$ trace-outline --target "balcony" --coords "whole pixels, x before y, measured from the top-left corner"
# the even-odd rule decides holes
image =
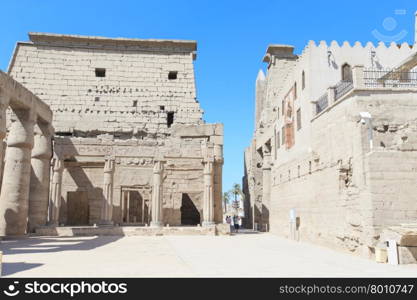
[[[378,70],[376,69],[366,69],[362,66],[356,66],[352,68],[352,81],[341,81],[334,86],[328,88],[326,92],[315,101],[313,101],[315,114],[317,116],[353,90],[368,90],[401,89],[417,89],[417,72],[413,71],[400,71],[393,69]]]
[[[364,69],[364,83],[365,87],[370,88],[417,88],[417,72],[413,71],[404,71],[386,70],[382,70]]]

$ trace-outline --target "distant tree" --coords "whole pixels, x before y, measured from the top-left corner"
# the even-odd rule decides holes
[[[236,214],[237,214],[240,207],[240,202],[238,201],[238,197],[239,195],[242,200],[244,199],[244,195],[241,188],[240,184],[235,183],[234,185],[233,183],[232,189],[228,192],[234,196],[234,199],[232,203],[232,207],[234,208]]]
[[[226,213],[227,207],[227,205],[230,201],[230,191],[226,191],[228,192],[224,192],[223,195],[223,204],[224,210]]]
[[[237,201],[237,196],[239,196],[240,195],[243,200],[243,194],[240,184],[236,183],[235,183],[230,191],[234,196],[234,201]]]

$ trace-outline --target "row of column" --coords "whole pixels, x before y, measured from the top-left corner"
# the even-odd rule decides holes
[[[53,132],[48,124],[39,123],[35,124],[34,120],[29,117],[30,111],[16,111],[16,118],[10,129],[7,146],[2,187],[0,198],[0,215],[5,217],[0,223],[0,235],[22,235],[38,226],[47,224],[48,210],[49,206],[49,224],[58,226],[61,203],[62,175],[63,177],[64,161],[56,157],[53,161],[53,169],[52,181],[49,177],[50,163],[52,152],[51,137]],[[205,158],[204,163],[203,179],[204,183],[203,208],[203,226],[209,226],[214,224],[214,193],[213,170],[215,162],[213,158]],[[156,227],[163,226],[163,182],[164,160],[156,160],[153,171],[152,216],[151,226]],[[105,160],[103,183],[103,189],[104,199],[101,213],[102,217],[101,224],[112,224],[114,159],[109,158]],[[5,138],[5,131],[0,131],[0,139]],[[49,197],[49,188],[51,192]]]
[[[37,119],[35,108],[28,109],[12,108],[13,114],[7,138],[7,147],[3,150],[3,140],[6,136],[6,110],[9,106],[9,99],[4,95],[0,95],[0,157],[2,158],[5,151],[4,159],[3,174],[0,197],[0,236],[16,236],[25,234],[35,226],[46,224],[48,204],[50,161],[52,154],[51,140],[53,131],[49,123]]]

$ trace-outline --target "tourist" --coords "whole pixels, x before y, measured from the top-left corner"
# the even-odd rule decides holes
[[[233,218],[234,228],[236,233],[238,232],[239,228],[239,218],[238,216],[234,216]]]

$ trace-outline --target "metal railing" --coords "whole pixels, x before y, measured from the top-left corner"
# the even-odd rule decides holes
[[[351,90],[353,89],[353,82],[351,81],[345,81],[341,80],[335,87],[335,100],[339,99],[341,97]]]
[[[364,69],[364,83],[365,87],[386,88],[417,88],[417,71],[404,71],[386,70]]]
[[[319,98],[316,103],[316,114],[318,114],[324,110],[328,107],[328,97],[327,93],[326,93]]]

